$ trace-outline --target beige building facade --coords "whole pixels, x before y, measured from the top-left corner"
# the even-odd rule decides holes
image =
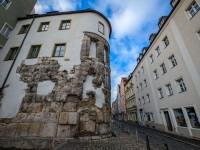
[[[127,121],[136,122],[137,120],[137,112],[136,101],[135,96],[134,85],[134,81],[133,83],[134,77],[133,79],[132,72],[128,77],[128,79],[125,85],[125,99],[126,107]]]
[[[140,123],[151,127],[186,136],[196,137],[200,138],[200,66],[199,68],[200,60],[199,58],[200,54],[200,11],[200,0],[172,0],[171,4],[173,8],[169,15],[161,17],[158,23],[159,31],[155,34],[151,34],[149,39],[150,43],[149,47],[144,48],[137,60],[138,63],[133,72],[134,82],[134,87],[136,94],[138,118]]]

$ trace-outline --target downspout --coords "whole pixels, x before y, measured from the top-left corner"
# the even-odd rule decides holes
[[[26,33],[20,46],[14,59],[8,72],[2,86],[0,89],[0,107],[1,105],[1,99],[3,96],[3,91],[5,87],[5,85],[7,81],[12,70],[18,56],[22,47],[29,32],[31,28],[33,23],[34,23],[35,18],[35,14],[33,17],[33,19],[31,23],[27,32]]]

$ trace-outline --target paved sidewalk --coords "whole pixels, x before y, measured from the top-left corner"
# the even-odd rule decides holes
[[[112,124],[112,130],[116,131],[117,133],[117,137],[114,137],[106,139],[99,140],[85,141],[76,141],[68,142],[62,146],[59,150],[146,150],[146,146],[144,141],[140,140],[139,141],[139,142],[136,141],[136,137],[133,135],[131,135],[128,133],[123,132],[121,129],[116,126],[117,125]]]

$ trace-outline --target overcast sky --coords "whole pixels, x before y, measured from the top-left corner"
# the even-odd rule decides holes
[[[110,41],[111,55],[110,53],[111,61],[111,67],[112,97],[112,101],[116,100],[117,86],[120,82],[121,77],[127,77],[133,70],[136,65],[136,60],[143,47],[149,46],[149,34],[158,32],[158,19],[162,16],[168,15],[171,10],[170,0],[38,0],[38,1],[35,7],[37,13],[42,14],[51,11],[60,11],[83,10],[89,8],[94,9],[102,13],[108,18],[111,23],[113,31]]]

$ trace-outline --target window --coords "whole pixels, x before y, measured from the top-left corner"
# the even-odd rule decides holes
[[[140,71],[138,71],[138,77],[140,77]]]
[[[38,32],[40,32],[47,31],[49,27],[49,22],[42,22],[40,25],[39,30],[38,28]]]
[[[144,73],[144,67],[143,66],[141,67],[142,73]]]
[[[139,97],[138,101],[139,103],[139,107],[141,105],[141,101]]]
[[[154,70],[153,74],[154,72],[154,78],[155,80],[159,78],[157,71],[158,70]]]
[[[30,25],[29,24],[27,25],[23,25],[20,30],[19,34],[23,34],[27,32],[29,28]]]
[[[142,83],[140,83],[141,90],[143,90],[142,85]]]
[[[10,33],[12,30],[12,28],[6,23],[5,23],[1,31],[1,35],[2,34],[6,37],[8,38]]]
[[[174,111],[175,119],[176,117],[177,126],[187,127],[187,126],[184,115],[183,116],[183,112],[181,108],[176,109],[172,110]]]
[[[153,53],[152,55],[151,53],[150,58],[151,63],[153,63],[154,59],[153,58]]]
[[[161,54],[159,46],[155,49],[156,51],[158,57],[160,54]]]
[[[163,43],[165,48],[169,45],[169,41],[167,36],[165,36],[164,40],[163,38]]]
[[[151,121],[150,113],[146,113],[147,119],[149,121]]]
[[[194,108],[195,107],[190,107],[186,108],[187,113],[191,124],[192,128],[200,128],[200,123],[198,118],[196,114],[196,112]]]
[[[145,87],[147,87],[147,82],[145,78],[144,83]]]
[[[150,104],[150,98],[149,94],[146,94],[148,104],[149,102]]]
[[[20,47],[14,47],[12,48],[11,48],[6,56],[5,61],[9,60],[13,60],[15,57],[19,48]]]
[[[137,85],[137,92],[139,92],[139,87]]]
[[[99,21],[98,29],[100,33],[104,34],[104,25],[100,22]]]
[[[143,104],[145,104],[145,99],[143,95],[142,100],[143,98]]]
[[[176,80],[179,90],[179,92],[183,92],[186,91],[186,87],[184,82],[182,78],[178,78],[180,79]]]
[[[171,68],[175,67],[177,64],[177,62],[173,54],[172,56],[171,56],[168,58],[171,64]]]
[[[200,28],[196,33],[198,38],[199,38],[200,41]]]
[[[160,99],[164,98],[164,97],[163,93],[162,88],[158,88],[158,92],[159,96]]]
[[[190,18],[192,18],[200,9],[200,8],[196,1],[194,1],[188,8],[187,10],[186,10]]]
[[[54,57],[60,57],[64,56],[65,50],[65,44],[56,44],[54,49],[53,56]]]
[[[168,96],[169,96],[173,95],[173,91],[170,83],[166,85],[167,91]]]
[[[32,58],[37,58],[38,56],[41,45],[35,45],[33,46],[32,46],[30,50],[27,58],[29,59]]]
[[[69,29],[71,24],[71,20],[63,20],[62,19],[61,24],[59,29],[61,30],[65,30]]]
[[[8,9],[8,7],[9,7],[11,3],[10,0],[0,0],[0,4],[5,8]]]
[[[150,114],[151,120],[151,121],[155,121],[154,120],[152,111]]]
[[[135,79],[137,82],[137,75],[135,75]]]
[[[164,63],[160,65],[162,75],[163,73],[164,75],[167,71]]]

